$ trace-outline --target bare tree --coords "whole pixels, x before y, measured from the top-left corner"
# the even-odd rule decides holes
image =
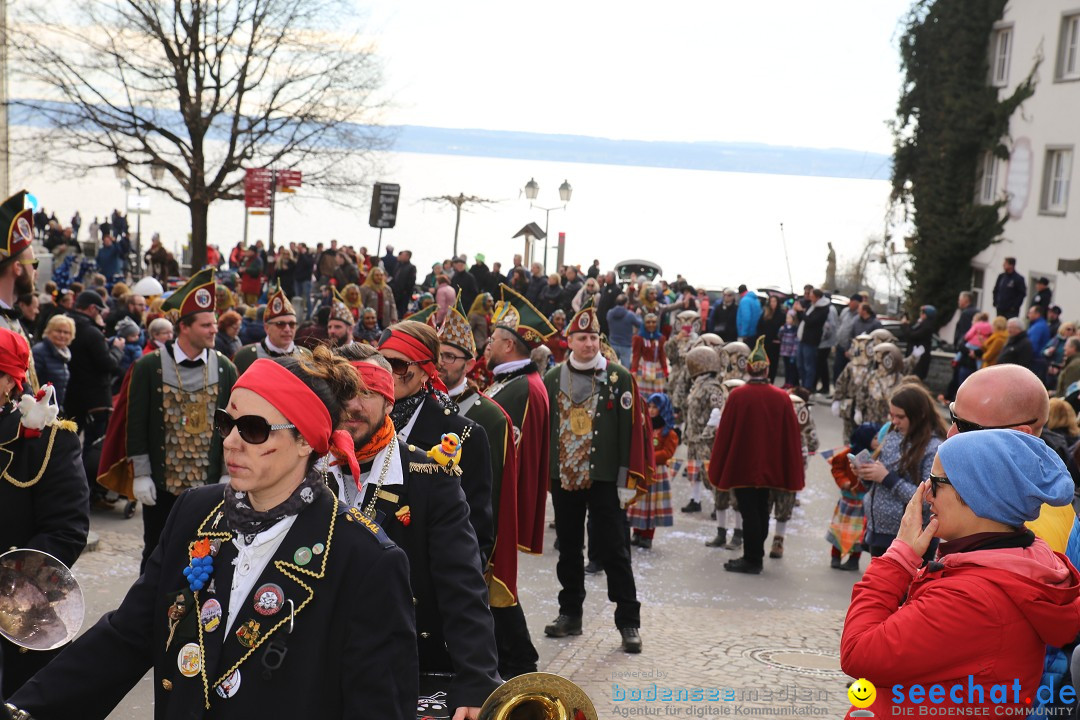
[[[347,0],[82,0],[78,3],[29,1],[15,9],[20,41],[12,44],[13,76],[25,83],[18,93],[29,98],[12,102],[38,119],[30,147],[35,160],[43,158],[65,170],[79,172],[119,165],[143,185],[166,194],[190,209],[192,262],[195,267],[205,264],[208,208],[213,201],[243,199],[243,168],[272,166],[303,171],[305,184],[358,197],[375,150],[388,148],[390,137],[373,124],[381,107],[376,95],[382,81],[380,66],[371,48],[354,32],[342,32],[353,10]],[[164,167],[165,181],[154,181],[151,167]]]
[[[420,202],[431,202],[449,204],[455,206],[456,210],[456,217],[454,233],[453,250],[453,257],[457,256],[459,230],[462,210],[465,205],[470,204],[474,204],[482,206],[488,206],[496,203],[500,201],[487,199],[475,196],[465,196],[462,192],[457,196],[449,195],[437,196],[422,198]]]

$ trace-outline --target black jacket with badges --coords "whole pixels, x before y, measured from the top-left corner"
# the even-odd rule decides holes
[[[380,487],[375,507],[376,518],[390,538],[408,554],[415,607],[420,669],[423,673],[453,673],[448,690],[449,708],[481,706],[486,698],[500,685],[492,616],[487,604],[487,591],[475,537],[469,519],[469,509],[459,483],[418,449],[411,451],[399,441],[397,456],[391,462],[400,462],[403,483]],[[360,506],[366,508],[377,485],[375,479],[369,479]],[[380,468],[372,466],[371,477],[377,479]],[[341,482],[354,483],[353,477],[345,476]]]
[[[46,552],[71,568],[85,547],[89,526],[88,510],[89,490],[83,468],[80,444],[72,422],[63,422],[44,427],[39,437],[20,437],[21,411],[9,404],[0,418],[0,553],[12,548],[29,548]],[[0,651],[8,656],[3,688],[6,694],[12,693],[56,654],[52,652],[21,652],[5,639],[0,641]]]
[[[470,509],[470,520],[479,545],[482,565],[486,566],[494,546],[494,528],[491,502],[492,488],[490,450],[487,434],[481,426],[441,406],[440,401],[432,396],[428,396],[420,408],[419,413],[406,441],[424,452],[441,443],[442,434],[455,432],[461,440],[460,482]]]
[[[418,670],[407,558],[374,523],[360,521],[325,490],[298,515],[256,583],[227,634],[225,629],[237,549],[221,518],[224,487],[216,484],[187,491],[179,497],[143,575],[129,591],[119,609],[107,614],[8,701],[39,720],[104,718],[153,666],[156,720],[204,718],[372,718],[406,720],[415,718]],[[182,572],[188,566],[191,548],[204,538],[223,541],[213,563],[212,585],[193,594]],[[264,663],[274,660],[270,650],[284,642],[288,650],[278,669],[268,675]],[[185,609],[170,640],[170,615],[179,594]],[[269,589],[278,591],[271,603],[260,602]],[[290,634],[290,600],[295,608]]]

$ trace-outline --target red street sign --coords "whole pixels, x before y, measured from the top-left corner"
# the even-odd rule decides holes
[[[301,186],[302,182],[302,175],[300,170],[283,170],[277,172],[277,183],[279,189],[286,188],[296,188]]]
[[[246,208],[269,208],[271,199],[270,190],[270,170],[262,168],[250,168],[245,170],[244,188]]]

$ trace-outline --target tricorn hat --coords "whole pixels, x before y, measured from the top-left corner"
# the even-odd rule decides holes
[[[597,312],[590,299],[573,317],[566,327],[565,331],[567,336],[577,333],[584,332],[599,334],[601,331]]]
[[[496,305],[493,316],[494,326],[511,331],[520,337],[530,349],[542,344],[557,331],[550,323],[527,299],[505,284],[500,284],[501,299]]]
[[[0,262],[4,261],[16,256],[31,245],[33,238],[33,211],[26,206],[26,198],[28,193],[24,190],[17,193],[0,204],[0,221],[6,229],[5,241],[0,248]]]
[[[286,316],[295,316],[296,312],[289,298],[282,290],[279,282],[276,289],[269,295],[265,312],[264,313],[264,322],[268,322],[279,317]]]
[[[207,267],[194,275],[189,280],[170,295],[162,304],[162,309],[167,315],[178,320],[202,312],[215,312],[217,295],[213,268]]]

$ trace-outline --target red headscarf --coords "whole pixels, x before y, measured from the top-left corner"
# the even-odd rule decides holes
[[[20,335],[4,328],[0,328],[0,372],[9,375],[20,387],[24,382],[27,370],[29,366],[30,350],[27,340]]]
[[[392,404],[395,402],[394,383],[392,374],[384,368],[372,362],[364,361],[355,361],[351,363],[359,374],[367,390],[379,394]]]
[[[416,362],[418,367],[427,374],[434,388],[446,394],[447,388],[441,380],[433,358],[429,349],[423,342],[402,331],[391,329],[389,336],[378,346],[380,350],[387,349],[399,352],[411,361]]]
[[[348,458],[353,477],[360,478],[360,469],[354,455],[355,450],[352,438],[347,432],[340,430],[334,432],[329,412],[324,404],[304,382],[283,366],[272,360],[263,358],[255,361],[240,377],[233,386],[234,391],[241,388],[250,390],[269,402],[292,424],[296,426],[302,437],[322,456],[334,450],[335,454]]]

